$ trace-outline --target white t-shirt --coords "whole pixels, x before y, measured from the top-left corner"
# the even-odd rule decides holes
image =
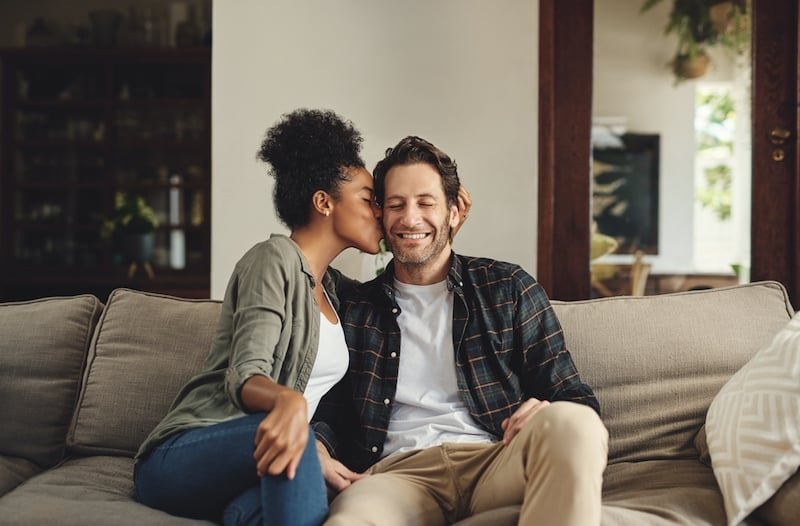
[[[395,280],[395,293],[397,302],[401,309],[398,322],[402,334],[397,388],[384,449],[384,456],[399,452],[430,447],[446,442],[491,442],[493,437],[475,423],[458,392],[452,330],[453,308],[453,292],[448,290],[446,281],[424,286],[404,284]]]
[[[337,317],[336,323],[332,323],[320,312],[320,328],[318,352],[307,384],[303,394],[308,404],[308,415],[309,421],[316,410],[322,397],[345,375],[349,361],[349,353],[346,344],[342,327]]]

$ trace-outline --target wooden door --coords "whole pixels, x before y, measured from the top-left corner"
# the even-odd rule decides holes
[[[590,202],[589,195],[592,56],[593,0],[540,0],[540,130],[538,248],[537,277],[554,299],[571,300],[588,298],[590,294],[589,257]],[[751,280],[775,279],[787,286],[795,306],[800,306],[800,163],[798,159],[800,67],[798,63],[798,0],[753,0],[753,151]]]
[[[798,96],[800,68],[798,64],[798,0],[760,0],[753,2],[754,63],[753,68],[753,91],[754,99],[753,122],[753,200],[751,242],[752,281],[774,279],[784,284],[790,292],[794,308],[800,308],[800,167],[798,163],[798,140],[800,130],[798,114]]]

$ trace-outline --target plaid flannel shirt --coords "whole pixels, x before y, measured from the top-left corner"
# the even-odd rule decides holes
[[[503,437],[501,422],[508,417],[528,398],[553,401],[566,400],[587,405],[599,413],[599,405],[590,387],[582,382],[565,344],[561,328],[543,287],[518,265],[488,259],[453,255],[447,279],[449,288],[454,294],[453,317],[453,336],[458,389],[474,420],[497,438]],[[332,454],[356,470],[363,470],[381,458],[397,386],[401,334],[396,319],[400,311],[393,292],[394,271],[392,262],[385,272],[366,284],[355,284],[338,275],[339,311],[350,353],[350,372],[323,400],[315,416],[315,432]]]

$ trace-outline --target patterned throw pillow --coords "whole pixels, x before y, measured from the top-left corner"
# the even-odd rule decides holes
[[[755,509],[770,498],[800,466],[800,312],[775,337],[769,346],[762,349],[727,382],[713,400],[708,412],[706,422],[707,441],[715,476],[722,492],[729,525],[739,524]]]

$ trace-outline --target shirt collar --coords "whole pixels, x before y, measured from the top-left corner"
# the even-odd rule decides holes
[[[297,244],[289,237],[282,234],[276,234],[274,233],[270,235],[270,239],[275,238],[283,238],[292,246],[300,260],[301,271],[306,274],[310,281],[312,287],[316,287],[316,281],[311,271],[310,265],[302,252]]]
[[[460,292],[463,286],[462,271],[462,261],[454,251],[451,253],[450,266],[447,276],[447,285],[448,291],[456,291]],[[395,277],[394,268],[394,258],[386,266],[385,271],[378,276],[375,280],[380,286],[383,291],[387,296],[391,296],[393,289],[393,285]]]

